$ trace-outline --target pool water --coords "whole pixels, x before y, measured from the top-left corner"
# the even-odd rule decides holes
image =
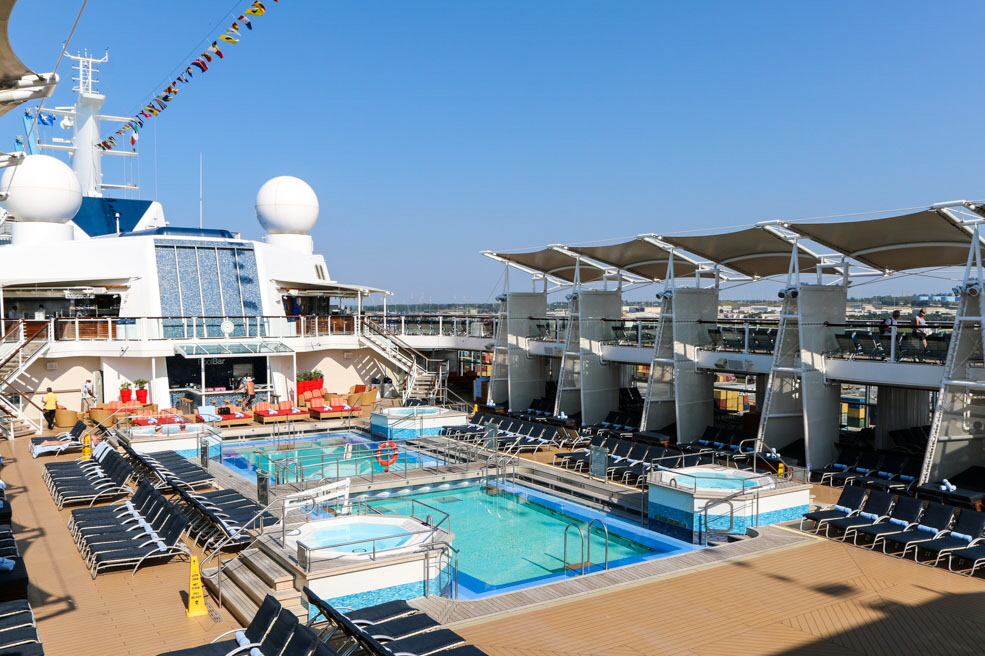
[[[388,416],[416,416],[437,414],[440,410],[433,408],[410,407],[408,408],[391,408],[387,410],[385,414]]]
[[[693,476],[686,474],[680,474],[674,478],[683,487],[693,488],[696,484],[698,488],[707,489],[730,490],[740,490],[744,487],[751,490],[759,485],[756,477],[748,477],[738,476],[734,473],[709,471],[699,471]]]
[[[412,535],[397,535],[406,531],[398,526],[390,524],[368,524],[346,523],[335,526],[327,526],[315,531],[305,539],[305,543],[316,546],[331,546],[336,551],[351,553],[361,553],[369,550],[373,547],[367,542],[356,544],[342,544],[344,543],[365,541],[380,538],[388,538],[375,541],[375,546],[377,550],[389,549],[403,545],[411,539]]]
[[[578,529],[568,529],[567,557],[565,558],[565,531],[568,524],[575,524],[591,542],[589,571],[601,569],[605,554],[605,536],[596,523],[588,531],[588,522],[595,518],[603,520],[609,531],[608,559],[610,567],[648,560],[695,549],[692,545],[653,532],[636,525],[532,489],[510,484],[498,486],[475,486],[412,495],[414,499],[449,514],[448,522],[440,526],[454,534],[454,547],[459,550],[459,581],[463,598],[504,591],[581,573],[580,565],[590,556],[587,549],[583,560]],[[413,505],[406,496],[368,502],[377,511],[395,514],[411,514]]]
[[[222,445],[222,466],[253,483],[257,480],[257,471],[262,470],[270,474],[272,484],[362,476],[388,471],[402,471],[408,467],[412,468],[428,463],[428,459],[404,448],[400,448],[398,460],[385,469],[376,458],[376,442],[355,433],[336,433],[331,435],[295,440],[291,442],[265,440],[231,444],[227,443]],[[211,459],[218,461],[218,453]]]

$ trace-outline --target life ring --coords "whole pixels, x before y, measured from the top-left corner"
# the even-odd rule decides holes
[[[399,454],[399,450],[396,444],[390,440],[379,444],[377,448],[377,452],[376,459],[383,468],[386,473],[389,467],[397,461]],[[389,455],[384,455],[385,450],[389,450]]]

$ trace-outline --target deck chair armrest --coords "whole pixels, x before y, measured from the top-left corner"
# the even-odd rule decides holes
[[[972,546],[976,546],[985,545],[985,537],[981,537],[975,539],[970,542],[968,546],[970,547]]]
[[[247,653],[251,649],[260,647],[261,643],[251,643],[246,645],[238,646],[225,654],[225,656],[236,656]]]
[[[242,627],[238,628],[231,629],[217,636],[211,640],[209,644],[215,643],[225,637],[229,635],[233,634],[237,632],[244,632],[245,628]]]

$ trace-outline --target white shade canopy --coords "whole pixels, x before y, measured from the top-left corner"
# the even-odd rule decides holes
[[[887,218],[843,222],[795,223],[786,225],[790,230],[873,268],[890,271],[902,271],[929,267],[956,266],[965,264],[972,238],[972,231],[944,211],[926,210],[920,212]]]

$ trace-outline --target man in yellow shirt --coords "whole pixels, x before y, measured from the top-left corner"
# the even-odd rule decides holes
[[[45,396],[43,398],[43,414],[46,422],[48,430],[53,430],[54,426],[55,413],[57,406],[58,398],[53,392],[51,387],[47,387]]]

